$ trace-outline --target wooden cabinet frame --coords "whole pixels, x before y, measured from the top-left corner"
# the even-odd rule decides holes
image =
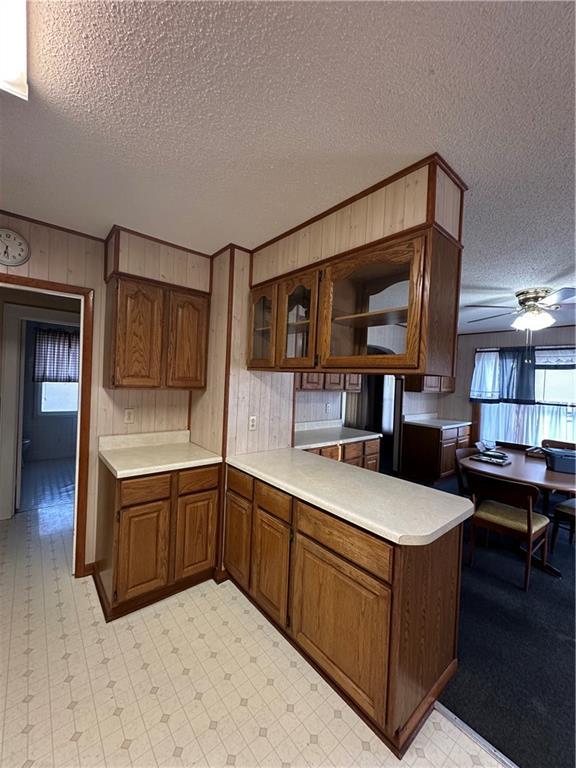
[[[425,237],[418,237],[393,246],[380,246],[366,249],[357,255],[345,258],[326,267],[321,285],[319,345],[320,362],[323,367],[344,369],[365,368],[377,368],[382,370],[395,369],[418,368],[420,360],[420,336],[424,273]],[[410,263],[409,294],[407,317],[406,351],[402,354],[388,355],[362,355],[333,356],[330,349],[331,343],[333,295],[333,283],[351,274],[361,265],[376,264],[380,262],[390,263]]]
[[[248,333],[248,367],[257,368],[274,368],[276,364],[277,315],[277,305],[278,287],[276,283],[251,290],[250,299],[249,326]],[[272,306],[271,312],[270,333],[270,352],[267,358],[256,357],[254,350],[254,336],[255,330],[254,325],[255,319],[254,312],[254,308],[257,303],[262,297],[266,297],[270,298]]]
[[[184,389],[202,388],[206,386],[210,300],[209,294],[141,278],[135,278],[121,274],[113,274],[107,285],[105,321],[105,336],[107,343],[104,358],[104,386],[108,388]],[[128,375],[127,370],[131,357],[142,364],[142,372],[138,375]],[[196,313],[196,323],[191,331],[182,315],[191,309]]]
[[[293,369],[314,368],[316,360],[316,346],[318,299],[319,271],[313,271],[299,275],[280,281],[278,285],[277,302],[277,348],[276,361],[279,367]],[[310,291],[310,315],[308,325],[308,355],[301,357],[287,357],[286,352],[286,346],[288,331],[288,298],[297,286],[302,286]]]

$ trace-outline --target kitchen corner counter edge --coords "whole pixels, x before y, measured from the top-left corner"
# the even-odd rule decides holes
[[[99,458],[116,478],[120,479],[210,465],[222,462],[222,456],[213,453],[196,444],[189,442],[178,442],[154,445],[137,445],[129,447],[111,448],[99,451]]]
[[[423,546],[431,543],[462,523],[473,514],[473,503],[468,499],[399,479],[335,461],[294,448],[285,448],[277,450],[239,455],[225,459],[229,465],[378,536],[398,545]]]

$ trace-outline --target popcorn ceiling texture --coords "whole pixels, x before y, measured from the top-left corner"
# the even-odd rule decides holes
[[[573,87],[574,11],[572,3],[198,2],[32,2],[29,6],[29,103],[0,93],[1,207],[103,237],[114,222],[210,253],[231,239],[250,248],[434,151],[439,151],[469,185],[465,220],[464,303],[507,298],[510,291],[535,283],[566,284],[573,266]]]

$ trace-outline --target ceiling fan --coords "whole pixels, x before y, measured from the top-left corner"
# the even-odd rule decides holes
[[[516,291],[515,296],[518,302],[519,308],[515,309],[499,305],[467,305],[466,308],[490,308],[507,309],[507,312],[468,321],[468,325],[510,315],[517,315],[510,326],[518,330],[535,331],[551,326],[556,320],[549,312],[561,309],[563,303],[576,296],[576,289],[571,287],[565,287],[557,289],[546,287],[537,287]]]

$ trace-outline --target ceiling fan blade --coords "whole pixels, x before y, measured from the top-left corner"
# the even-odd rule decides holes
[[[485,321],[502,317],[509,315],[516,314],[516,312],[514,311],[510,311],[508,312],[499,314],[481,318],[476,319],[467,321],[469,325],[470,324]]]
[[[480,304],[476,305],[472,304],[467,304],[462,306],[463,309],[474,308],[490,308],[507,309],[511,311],[515,308],[508,305],[496,305]]]
[[[537,303],[541,305],[549,306],[561,303],[576,296],[576,289],[571,287],[566,287],[555,290]]]

